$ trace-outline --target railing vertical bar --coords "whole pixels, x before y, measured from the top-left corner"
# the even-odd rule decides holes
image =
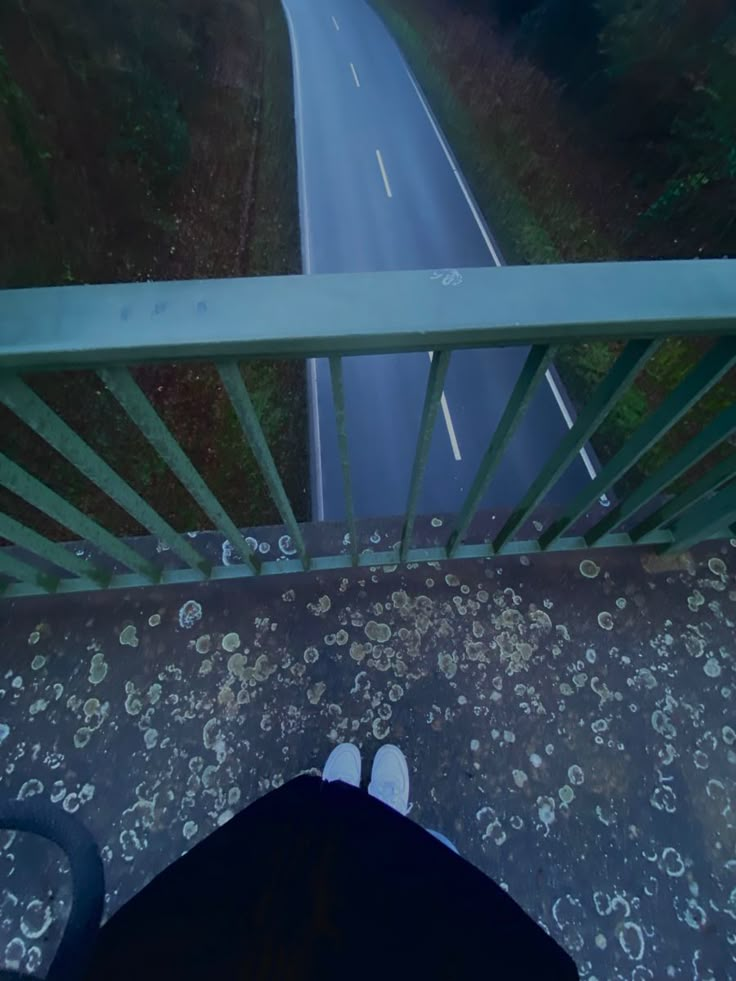
[[[554,351],[549,345],[534,345],[530,350],[488,447],[480,463],[473,482],[448,538],[447,553],[452,558],[460,545],[500,462],[507,446],[524,415],[539,383],[544,376]]]
[[[289,533],[305,570],[309,568],[309,559],[303,538],[271,452],[249,395],[238,364],[235,360],[216,361],[217,369],[254,456],[274,502]]]
[[[138,572],[156,583],[160,577],[160,571],[126,544],[84,514],[4,455],[0,453],[0,483],[19,497],[78,535],[128,568]]]
[[[595,479],[588,484],[567,509],[563,517],[552,523],[539,539],[540,546],[545,549],[580,519],[597,499],[641,459],[644,454],[685,415],[694,404],[726,374],[736,362],[736,337],[726,337],[716,343],[685,378],[645,420],[617,454],[610,460]]]
[[[671,530],[674,538],[673,544],[664,546],[660,550],[666,554],[683,551],[723,529],[727,529],[736,518],[736,484],[722,490],[714,497],[697,505],[685,513],[674,525]]]
[[[673,521],[687,510],[708,495],[716,491],[724,484],[736,477],[736,454],[732,454],[727,458],[721,461],[712,468],[701,478],[681,493],[665,503],[629,532],[632,541],[636,542],[648,534],[659,529]]]
[[[81,558],[59,544],[51,541],[42,535],[5,514],[0,514],[0,536],[11,541],[44,560],[103,586],[111,579],[110,575],[90,562]]]
[[[97,454],[34,392],[18,376],[4,376],[0,388],[0,400],[24,422],[124,509],[138,522],[160,538],[189,565],[208,576],[211,566],[189,543],[183,540],[173,528]]]
[[[51,576],[19,559],[7,554],[7,548],[0,548],[0,574],[13,578],[39,588],[47,592],[54,592],[60,581],[58,577]]]
[[[411,542],[419,497],[432,439],[437,413],[441,403],[441,396],[452,352],[444,350],[430,354],[430,365],[411,476],[406,513],[400,543],[399,551],[401,562],[405,561]]]
[[[227,538],[253,572],[257,573],[260,567],[260,561],[246,542],[244,537],[215,496],[126,368],[102,368],[97,373],[125,411],[221,533]]]
[[[329,359],[330,372],[336,421],[346,507],[347,526],[350,539],[350,548],[353,566],[358,564],[358,543],[355,519],[347,433],[346,428],[346,416],[342,357],[334,356]]]
[[[572,462],[581,448],[598,428],[615,404],[628,389],[643,366],[659,348],[662,342],[643,339],[629,342],[577,418],[572,428],[568,430],[527,492],[519,506],[512,513],[493,541],[492,548],[497,553],[508,540],[512,538],[530,517],[536,507]]]
[[[653,474],[645,480],[591,529],[584,535],[587,545],[593,545],[603,536],[635,513],[697,463],[736,430],[736,403],[722,412]]]

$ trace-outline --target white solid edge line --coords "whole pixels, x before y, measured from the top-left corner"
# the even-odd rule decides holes
[[[360,83],[354,64],[350,61],[350,67],[354,80],[356,87],[360,89]]]
[[[386,193],[389,198],[392,198],[392,193],[385,167],[380,150],[376,148],[376,156],[385,188]]]
[[[338,32],[340,29],[339,24],[334,16],[331,17],[332,21],[335,28]]]
[[[545,373],[545,377],[568,429],[572,429],[574,422],[565,404],[558,387],[549,368]],[[580,456],[591,479],[595,479],[597,474],[589,455],[584,446],[579,451]]]
[[[457,167],[444,137],[436,123],[432,113],[410,70],[406,68],[407,75],[420,101],[435,134],[440,144],[487,247],[493,259],[495,265],[499,267],[503,265],[462,175]],[[548,369],[545,377],[567,427],[571,429],[574,423],[551,373]],[[579,453],[591,480],[598,476],[587,451],[584,446]]]
[[[306,187],[306,161],[303,126],[301,71],[299,51],[293,19],[286,3],[282,1],[282,7],[285,13],[289,32],[293,61],[295,104],[295,121],[297,133],[297,143],[302,253],[303,270],[308,276],[312,271],[309,211]],[[324,481],[318,400],[317,373],[316,359],[309,359],[307,366],[312,387],[311,412],[312,430],[315,442],[315,483],[317,520],[324,520]]]
[[[494,262],[498,266],[502,265],[489,234],[465,183],[464,179],[458,169],[452,155],[427,103],[413,76],[410,71],[406,69],[408,77],[423,107],[432,128],[442,148],[448,162],[469,207]]]
[[[459,462],[462,458],[453,422],[451,416],[448,403],[443,390],[441,397],[441,405],[452,450],[455,460]],[[433,360],[433,352],[429,351],[427,352],[430,362]]]
[[[461,462],[462,458],[451,416],[444,391],[441,396],[441,405],[452,449],[453,455],[456,461]]]

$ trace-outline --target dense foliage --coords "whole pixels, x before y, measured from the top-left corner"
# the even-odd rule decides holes
[[[453,5],[465,12],[488,15],[513,41],[516,52],[534,62],[563,85],[566,98],[584,114],[596,117],[608,140],[618,144],[622,152],[638,159],[633,178],[640,189],[656,188],[643,217],[650,222],[691,219],[710,226],[710,251],[736,253],[736,10],[735,0],[453,0]]]
[[[196,184],[203,153],[203,128],[229,139],[228,124],[237,124],[238,140],[232,154],[237,154],[241,186],[244,161],[252,156],[256,133],[250,121],[260,85],[261,42],[257,5],[251,0],[224,0],[219,5],[203,0],[69,0],[61,5],[50,0],[5,0],[0,6],[0,219],[4,232],[0,249],[0,285],[29,285],[167,275],[167,256],[180,250],[175,235],[178,220],[183,222],[182,183]],[[223,80],[219,66],[234,45],[246,67],[236,79]]]

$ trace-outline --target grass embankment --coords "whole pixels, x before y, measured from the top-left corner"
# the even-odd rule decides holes
[[[665,228],[656,232],[640,217],[645,209],[621,160],[609,152],[603,118],[598,133],[565,101],[563,91],[533,63],[515,53],[510,43],[495,32],[491,18],[462,12],[446,0],[422,4],[414,0],[372,0],[398,42],[424,90],[508,263],[551,263],[684,256]],[[648,363],[635,386],[622,399],[594,438],[595,448],[605,461],[619,448],[650,410],[691,368],[707,343],[674,338]],[[615,345],[592,343],[566,346],[557,355],[556,364],[576,405],[586,402],[621,350]],[[640,463],[638,473],[650,473],[721,409],[732,403],[735,380],[732,374],[697,405]]]
[[[92,5],[80,0],[61,5],[42,0],[30,7],[21,0],[9,0],[0,13],[0,160],[5,188],[0,205],[0,286],[13,287],[294,273],[300,267],[289,40],[279,0],[121,0],[116,4]],[[260,525],[278,517],[214,370],[205,364],[137,368],[136,378],[232,517],[241,525]],[[91,372],[33,376],[32,387],[177,529],[207,528],[210,523]],[[242,367],[249,389],[297,513],[307,516],[305,373],[301,362],[259,362]],[[137,524],[8,412],[2,411],[3,450],[118,534],[140,532]],[[2,494],[2,508],[56,538],[69,534],[10,495]]]

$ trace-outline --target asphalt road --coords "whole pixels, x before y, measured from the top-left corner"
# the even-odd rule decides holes
[[[503,262],[437,125],[400,52],[381,20],[364,0],[283,0],[291,37],[294,71],[304,273],[421,269],[450,270]],[[346,413],[356,512],[359,517],[395,515],[404,512],[429,364],[427,354],[345,358]],[[509,396],[528,347],[454,353],[447,376],[442,407],[434,433],[420,504],[421,513],[452,512],[460,506]],[[539,389],[487,493],[485,505],[502,507],[516,504],[566,428],[565,401],[551,373]],[[310,362],[313,518],[330,520],[344,517],[345,509],[329,373],[325,360]],[[566,500],[590,477],[591,460],[578,457],[548,498],[548,504]],[[457,275],[447,276],[449,290]]]

